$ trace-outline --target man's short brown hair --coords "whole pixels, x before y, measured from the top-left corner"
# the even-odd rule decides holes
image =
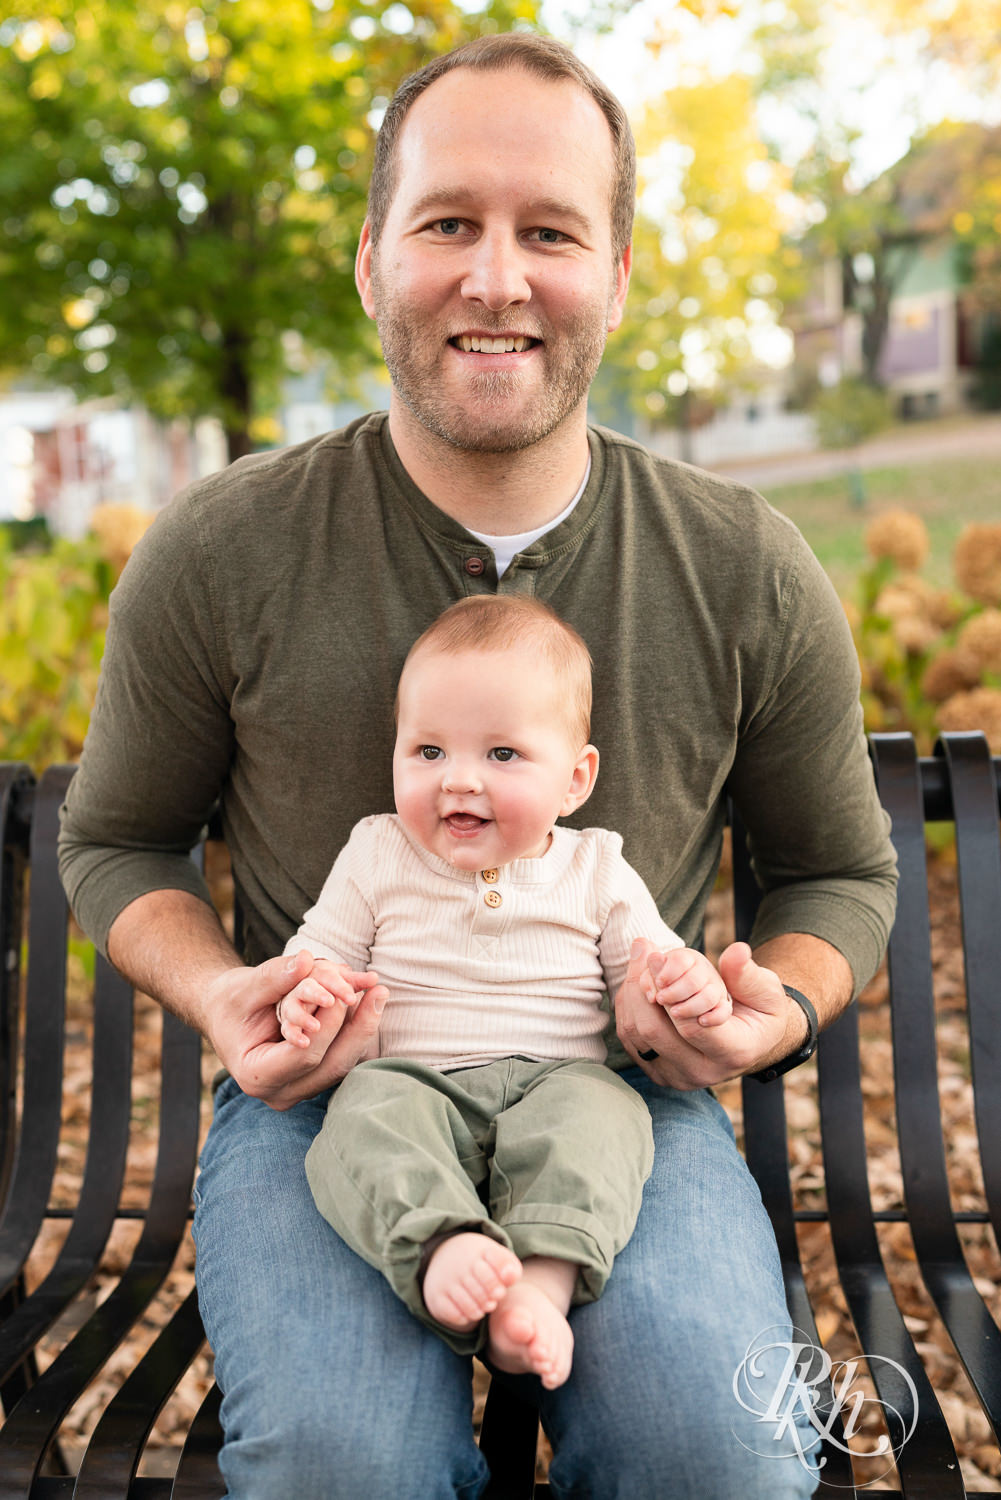
[[[436,80],[456,68],[472,68],[497,72],[516,67],[549,81],[574,81],[598,103],[609,125],[613,147],[613,169],[611,211],[613,258],[618,266],[631,238],[636,196],[636,165],[634,137],[623,107],[602,81],[563,44],[552,38],[533,33],[515,32],[481,37],[435,59],[402,82],[387,109],[377,138],[368,199],[368,214],[372,247],[377,247],[397,184],[397,144],[405,118],[416,99]]]
[[[528,646],[551,667],[558,689],[558,694],[575,750],[584,746],[589,740],[592,697],[592,660],[587,646],[580,634],[545,603],[527,596],[485,594],[467,597],[445,610],[410,648],[403,670],[418,653],[428,651],[451,655],[467,651],[504,651]]]

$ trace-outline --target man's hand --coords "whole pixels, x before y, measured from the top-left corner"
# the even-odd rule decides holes
[[[356,975],[363,996],[350,1006],[339,996],[324,1010],[315,1048],[306,1051],[283,1039],[275,1010],[277,1003],[310,975],[315,960],[304,951],[292,957],[272,959],[255,968],[240,967],[226,970],[212,981],[205,994],[204,1012],[208,1037],[221,1061],[244,1091],[281,1111],[339,1082],[356,1063],[369,1054],[389,991],[373,975]]]
[[[684,1021],[684,1035],[657,998],[663,965],[680,966],[682,960],[658,952],[651,943],[639,938],[634,944],[627,974],[614,1002],[618,1034],[628,1052],[654,1081],[681,1089],[703,1088],[763,1067],[768,1062],[793,1050],[803,1037],[794,1035],[790,1041],[791,1005],[778,974],[756,963],[747,944],[734,943],[720,956],[719,973],[732,1004],[732,1013],[718,1024],[700,1026],[698,1022]],[[639,1055],[652,1049],[659,1055],[646,1061]]]

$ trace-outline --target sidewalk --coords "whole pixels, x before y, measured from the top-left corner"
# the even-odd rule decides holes
[[[898,427],[851,450],[827,450],[723,462],[709,466],[713,471],[760,489],[824,478],[842,473],[857,465],[864,469],[887,467],[900,463],[913,464],[921,461],[996,455],[1001,462],[1001,415],[991,414],[966,418],[950,418]]]

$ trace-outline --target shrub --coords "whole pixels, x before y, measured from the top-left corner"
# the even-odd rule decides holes
[[[851,448],[890,425],[892,418],[892,404],[887,393],[859,379],[851,378],[840,381],[838,385],[822,390],[816,397],[813,408],[820,443],[825,448]]]
[[[917,573],[928,552],[923,521],[902,511],[877,518],[866,531],[866,542],[872,561],[859,578],[857,599],[846,606],[862,668],[862,695],[867,730],[911,730],[923,753],[929,753],[940,730],[982,728],[995,754],[1001,754],[1001,609],[994,607],[1001,602],[1001,525],[970,525],[960,536],[953,558],[957,591],[938,590]]]
[[[56,762],[77,760],[82,749],[98,679],[107,625],[109,596],[132,543],[150,521],[131,507],[103,507],[102,537],[95,532],[79,543],[59,538],[45,550],[16,550],[11,538],[0,532],[0,759],[25,761],[37,770]]]

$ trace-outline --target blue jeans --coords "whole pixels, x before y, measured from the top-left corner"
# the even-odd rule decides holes
[[[221,1087],[196,1189],[197,1278],[203,1319],[216,1359],[226,1441],[219,1461],[232,1500],[408,1500],[476,1500],[489,1478],[471,1431],[471,1365],[413,1317],[380,1275],[343,1244],[313,1205],[303,1167],[305,1153],[323,1122],[328,1093],[279,1114],[226,1081]],[[547,1393],[534,1375],[515,1378],[537,1404],[554,1449],[549,1480],[555,1500],[804,1500],[817,1481],[798,1456],[788,1423],[768,1426],[743,1409],[732,1392],[735,1372],[755,1339],[788,1337],[789,1324],[773,1233],[722,1109],[709,1093],[660,1089],[634,1067],[622,1075],[648,1100],[657,1148],[636,1231],[617,1259],[601,1300],[572,1310],[575,1365],[566,1385]],[[776,1353],[771,1366],[773,1388],[785,1361]],[[809,1454],[810,1427],[800,1420],[801,1443]]]

